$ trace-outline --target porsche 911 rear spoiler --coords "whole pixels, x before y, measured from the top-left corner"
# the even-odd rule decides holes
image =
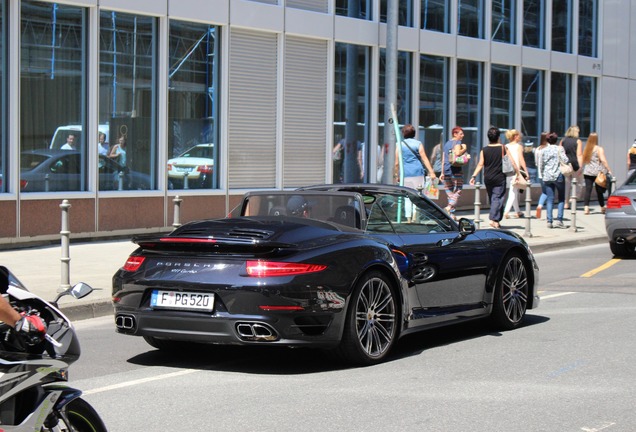
[[[219,237],[201,237],[197,236],[181,237],[167,235],[162,237],[135,237],[131,240],[146,251],[197,252],[261,254],[278,250],[288,250],[295,249],[296,246],[291,244],[251,238]]]

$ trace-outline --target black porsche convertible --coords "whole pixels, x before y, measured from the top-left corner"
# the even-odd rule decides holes
[[[383,360],[401,336],[428,328],[488,317],[501,329],[513,329],[521,324],[528,309],[537,308],[538,267],[528,246],[520,236],[504,230],[476,230],[471,219],[453,220],[438,206],[412,189],[385,185],[342,185],[311,186],[294,191],[263,191],[246,193],[241,204],[228,218],[187,223],[167,235],[139,236],[132,239],[139,246],[113,278],[113,298],[117,332],[142,337],[155,348],[174,349],[184,342],[222,344],[308,346],[331,349],[352,364],[372,364]]]

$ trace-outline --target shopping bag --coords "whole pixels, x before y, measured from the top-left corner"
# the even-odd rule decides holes
[[[427,198],[435,200],[439,199],[438,178],[432,179],[427,176],[423,189],[423,193]]]

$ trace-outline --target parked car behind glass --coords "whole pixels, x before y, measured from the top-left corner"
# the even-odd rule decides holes
[[[188,188],[211,188],[214,171],[214,161],[213,156],[214,144],[208,143],[204,144],[199,144],[187,150],[175,158],[168,160],[167,165],[169,181],[171,188],[180,189],[185,187],[185,179],[187,176]]]
[[[80,191],[86,189],[82,187],[82,178],[86,182],[87,175],[82,173],[82,155],[81,151],[65,150],[35,150],[21,153],[21,192],[66,191]],[[119,173],[122,172],[122,190],[139,189],[150,189],[151,182],[150,176],[143,173],[133,171],[123,167],[107,157],[100,155],[98,164],[99,172],[99,190],[119,190]]]

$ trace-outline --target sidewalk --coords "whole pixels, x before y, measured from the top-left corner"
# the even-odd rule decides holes
[[[60,301],[60,307],[71,319],[76,320],[112,314],[111,293],[111,277],[125,262],[131,252],[135,250],[135,245],[127,240],[75,243],[71,239],[70,254],[70,283],[86,282],[96,290],[85,299],[77,300],[67,296]],[[566,210],[565,217],[566,229],[548,229],[546,221],[535,219],[533,207],[530,229],[531,236],[525,235],[526,227],[526,218],[504,219],[501,224],[503,229],[511,230],[523,236],[535,253],[590,244],[597,244],[607,242],[603,215],[596,209],[589,215],[584,215],[580,209],[576,214],[576,233],[570,229],[572,216],[571,210]],[[51,246],[0,251],[0,264],[8,267],[29,290],[48,300],[54,299],[61,284],[61,247],[57,245]],[[489,228],[487,208],[481,215],[481,228]],[[474,212],[458,211],[457,216],[473,219]]]

